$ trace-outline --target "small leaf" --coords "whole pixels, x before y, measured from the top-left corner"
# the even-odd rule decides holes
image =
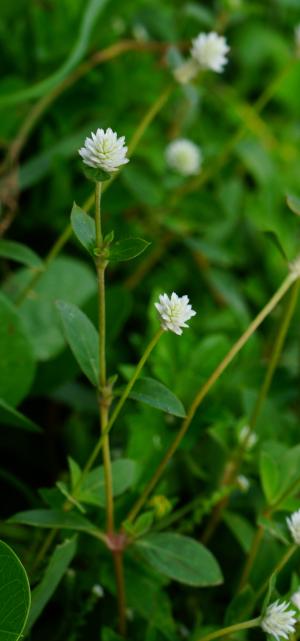
[[[99,466],[87,474],[75,495],[76,499],[81,502],[102,507],[106,506],[105,481],[104,470],[103,466]],[[125,492],[134,482],[136,474],[136,462],[129,459],[120,459],[112,463],[113,491],[113,496],[118,496]]]
[[[133,546],[140,551],[146,561],[156,570],[166,576],[182,583],[196,587],[216,585],[222,583],[223,579],[219,565],[213,555],[203,545],[191,538],[177,534],[171,533],[155,533],[137,541]]]
[[[185,417],[186,415],[185,409],[182,403],[166,386],[152,378],[142,377],[135,383],[134,387],[129,396],[129,397],[175,416],[181,417]]]
[[[124,261],[130,260],[136,257],[146,250],[150,243],[140,238],[130,238],[118,241],[111,246],[109,250],[109,261],[113,262]]]
[[[32,602],[26,630],[28,632],[40,615],[55,591],[64,574],[74,557],[77,545],[77,538],[73,537],[72,539],[68,539],[56,547],[51,557],[42,579],[40,583],[34,589],[32,593]]]
[[[20,561],[12,549],[0,540],[0,556],[1,560],[0,565],[1,569],[0,574],[0,591],[1,595],[0,612],[0,641],[18,641],[21,637],[23,631],[26,624],[30,606],[30,590],[28,578],[24,568]]]
[[[285,261],[288,261],[288,259],[285,251],[279,239],[277,234],[273,231],[271,230],[267,230],[263,232],[264,234],[272,243],[277,249],[282,257]]]
[[[93,385],[97,386],[99,381],[99,343],[98,334],[93,324],[83,312],[75,305],[62,301],[57,301],[56,305],[59,312],[63,327],[64,334],[72,352],[82,370]]]
[[[95,222],[91,216],[90,216],[74,203],[71,214],[71,225],[74,233],[77,238],[83,247],[93,256],[94,249],[96,245],[96,237]]]
[[[29,267],[38,268],[43,268],[43,263],[39,256],[33,251],[29,248],[23,244],[16,242],[8,240],[0,239],[0,256],[10,259],[23,264]]]
[[[299,216],[300,216],[300,198],[295,196],[291,194],[288,194],[286,200],[287,205],[292,212]]]
[[[68,529],[78,531],[82,531],[91,534],[95,534],[99,529],[91,522],[84,517],[74,512],[66,512],[59,510],[36,509],[17,513],[8,520],[9,523],[17,523],[30,526],[44,528],[53,528]]]
[[[277,462],[266,452],[262,452],[260,459],[260,473],[262,485],[266,499],[270,505],[276,496],[280,479],[279,476],[279,471]]]
[[[94,182],[104,182],[110,179],[111,175],[107,172],[100,168],[89,167],[88,165],[84,164],[83,165],[83,171],[86,177],[90,180]]]
[[[28,418],[22,414],[17,410],[11,406],[2,399],[0,399],[0,422],[3,424],[10,425],[34,432],[41,432],[41,428],[39,427],[33,422]]]
[[[154,518],[154,511],[147,511],[138,517],[134,523],[127,521],[123,522],[123,527],[128,534],[133,537],[138,537],[143,535],[149,530],[152,525]]]

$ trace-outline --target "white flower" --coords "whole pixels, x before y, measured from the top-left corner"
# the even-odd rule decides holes
[[[238,438],[238,439],[242,446],[243,444],[247,450],[250,450],[256,444],[257,440],[257,436],[251,430],[249,426],[245,425],[243,427],[239,433]]]
[[[99,168],[109,173],[116,171],[120,166],[129,162],[130,161],[126,158],[127,148],[124,144],[125,140],[124,136],[118,138],[116,132],[113,132],[111,128],[109,128],[105,131],[98,128],[96,133],[91,132],[91,138],[87,137],[83,148],[79,149],[79,153],[82,158],[84,163],[89,166],[95,168]]]
[[[291,602],[296,606],[299,611],[300,609],[300,587],[291,597]]]
[[[230,49],[224,37],[214,32],[207,33],[200,33],[192,42],[191,56],[198,64],[201,69],[210,69],[216,72],[221,73],[228,61],[226,55]]]
[[[196,174],[199,172],[202,162],[202,154],[200,148],[193,142],[187,139],[178,139],[171,142],[166,149],[165,154],[168,165],[179,173],[186,176]]]
[[[102,598],[104,595],[104,591],[101,585],[99,584],[94,584],[92,588],[92,594],[98,598]]]
[[[294,512],[291,516],[291,517],[286,519],[289,530],[294,541],[297,545],[300,545],[300,508],[298,511]]]
[[[241,491],[247,493],[250,487],[250,482],[248,478],[246,476],[242,475],[238,475],[237,480],[238,487],[239,487]]]
[[[279,601],[277,601],[270,605],[269,605],[261,620],[261,627],[266,633],[275,637],[276,641],[279,641],[281,637],[287,640],[290,633],[294,633],[296,621],[296,612],[290,608],[290,604],[286,602],[279,603]]]
[[[165,330],[170,330],[178,335],[182,335],[182,327],[189,327],[186,323],[188,320],[196,314],[189,303],[189,298],[185,295],[180,297],[175,293],[173,292],[170,298],[167,294],[159,295],[159,302],[154,304],[158,311],[162,321],[161,327]]]

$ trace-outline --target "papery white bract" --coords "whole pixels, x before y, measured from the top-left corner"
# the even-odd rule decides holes
[[[192,41],[191,56],[198,64],[201,69],[210,69],[216,72],[221,73],[228,61],[226,56],[230,49],[224,36],[220,36],[214,32],[207,33],[201,33]]]
[[[289,530],[294,541],[297,545],[300,545],[300,508],[298,511],[294,512],[291,516],[286,519]]]
[[[167,147],[165,152],[166,160],[169,166],[174,169],[179,173],[183,175],[193,175],[198,173],[200,169],[202,161],[202,154],[200,148],[193,142],[187,139],[178,139],[171,142]]]
[[[291,601],[297,608],[300,612],[300,587],[291,597]]]
[[[98,168],[108,173],[115,172],[120,166],[129,162],[129,158],[126,158],[127,149],[124,136],[118,138],[116,132],[113,132],[111,128],[109,128],[105,131],[98,128],[96,133],[91,132],[91,137],[86,138],[84,146],[78,152],[82,158],[84,163],[89,166],[94,168]]]
[[[250,450],[255,445],[257,441],[257,437],[255,433],[250,429],[250,426],[246,425],[244,425],[240,431],[238,437],[240,444],[244,446],[246,450]]]
[[[295,631],[295,625],[297,621],[296,616],[296,612],[292,609],[290,609],[290,604],[284,601],[282,602],[277,601],[268,606],[268,607],[261,619],[261,627],[266,633],[275,637],[276,641],[280,641],[281,638],[288,639],[289,635]]]
[[[159,296],[159,302],[155,303],[155,306],[161,318],[161,325],[164,330],[170,330],[178,335],[182,334],[182,329],[189,326],[185,323],[196,314],[189,303],[189,299],[187,295],[180,297],[175,293],[173,292],[170,298],[166,293]]]

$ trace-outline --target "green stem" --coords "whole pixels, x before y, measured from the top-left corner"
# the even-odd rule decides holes
[[[116,581],[117,586],[118,602],[119,626],[119,632],[121,636],[126,636],[126,604],[125,583],[124,579],[123,558],[123,551],[116,551],[113,553]]]
[[[144,117],[138,126],[133,135],[128,146],[128,155],[129,157],[133,154],[135,150],[146,130],[159,112],[163,107],[167,101],[176,86],[176,84],[173,80],[162,92],[158,97],[153,104],[146,113]]]
[[[211,641],[220,637],[229,635],[238,631],[253,628],[259,626],[261,621],[260,617],[253,619],[240,623],[235,624],[221,629],[208,634],[200,638],[196,641]]]
[[[254,604],[259,599],[268,588],[269,583],[270,579],[274,574],[278,574],[283,569],[290,559],[295,553],[299,549],[299,545],[293,544],[287,550],[280,559],[275,566],[270,576],[263,584],[255,594],[255,599]]]
[[[110,418],[104,431],[89,458],[83,470],[77,485],[74,489],[75,494],[81,485],[86,475],[93,465],[102,447],[105,436],[109,433],[123,406],[128,397],[133,386],[138,377],[139,376],[144,365],[161,336],[164,330],[160,328],[156,333],[148,345],[143,355],[137,365],[132,377],[123,392],[117,404],[115,409]]]
[[[134,520],[163,473],[170,460],[179,446],[187,431],[191,423],[196,411],[210,390],[237,354],[246,343],[259,326],[275,307],[291,286],[296,278],[295,274],[289,273],[281,285],[266,305],[256,317],[220,363],[206,382],[200,389],[196,395],[182,424],[180,429],[154,474],[150,480],[130,512],[126,520]]]

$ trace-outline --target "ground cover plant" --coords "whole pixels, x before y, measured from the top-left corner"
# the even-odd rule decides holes
[[[90,640],[205,641],[218,638],[296,640],[300,634],[299,280],[300,276],[300,7],[297,0],[192,2],[119,0],[21,1],[1,4],[2,79],[0,85],[1,141],[0,192],[0,390],[2,503],[0,529],[0,641],[73,641]]]

